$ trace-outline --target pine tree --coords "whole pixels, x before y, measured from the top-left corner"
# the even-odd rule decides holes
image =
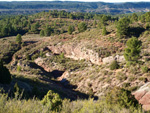
[[[136,37],[133,37],[129,39],[126,44],[127,47],[125,49],[124,56],[126,60],[126,61],[133,62],[137,62],[137,60],[138,60],[140,55],[142,42],[137,39]]]
[[[117,25],[117,33],[120,38],[121,38],[127,35],[128,34],[128,30],[130,21],[128,18],[124,17],[125,18],[120,19]]]
[[[78,28],[79,32],[84,32],[87,28],[87,24],[84,22],[82,22],[78,24]]]
[[[50,36],[51,35],[51,31],[52,31],[51,27],[47,25],[44,31],[44,35],[46,36]]]
[[[38,21],[37,23],[32,25],[31,28],[31,32],[35,33],[39,33],[38,29],[40,25],[39,25]]]
[[[62,101],[60,97],[57,93],[55,93],[51,90],[49,90],[42,100],[43,101],[41,101],[43,105],[45,105],[49,106],[50,110],[56,110],[54,111],[58,110],[57,111],[59,110],[62,103]]]
[[[44,30],[41,30],[40,32],[40,36],[44,36]]]
[[[138,21],[138,17],[136,13],[133,13],[131,19],[134,21]]]
[[[20,34],[19,33],[16,37],[16,41],[19,45],[20,44],[22,43],[22,39]]]
[[[102,31],[102,35],[105,35],[103,36],[107,35],[107,31],[105,26],[104,26]]]
[[[71,34],[72,34],[72,33],[75,29],[73,28],[75,27],[70,25],[68,28],[68,33]]]
[[[108,19],[106,15],[103,15],[102,19],[101,17],[101,22],[103,26],[105,26],[107,22]]]
[[[94,20],[93,25],[93,26],[95,29],[97,24],[96,20]]]

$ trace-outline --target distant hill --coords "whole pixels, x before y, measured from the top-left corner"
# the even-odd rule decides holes
[[[136,2],[118,3],[114,3],[96,2],[82,2],[64,1],[23,1],[19,2],[0,2],[0,14],[30,14],[42,11],[54,10],[55,9],[60,10],[64,10],[72,12],[91,12],[100,13],[117,14],[121,14],[137,12],[145,12],[150,11],[150,2]]]

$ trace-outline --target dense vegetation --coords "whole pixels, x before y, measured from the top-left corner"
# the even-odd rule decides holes
[[[70,32],[71,34],[74,30],[74,27],[75,25],[68,27],[67,22],[69,21],[63,22],[62,18],[63,19],[75,19],[79,20],[83,19],[87,20],[92,19],[100,19],[102,22],[102,24],[106,22],[106,21],[113,20],[113,21],[117,20],[117,18],[109,16],[97,14],[83,13],[70,13],[65,11],[61,11],[53,10],[54,11],[44,12],[38,13],[31,17],[32,16],[19,16],[7,18],[0,20],[0,37],[13,36],[17,35],[18,34],[32,33],[39,34],[39,32],[41,36],[49,36],[52,34],[58,34],[63,33],[68,31],[69,28],[69,34]],[[87,28],[87,27],[86,23],[82,22],[78,25],[79,32],[82,32],[86,30]],[[36,22],[36,18],[38,18],[42,17],[43,15],[46,19],[47,17],[47,21],[43,24],[42,19],[37,21]],[[54,20],[56,21],[50,20],[48,19],[50,18],[61,18],[58,20]],[[59,29],[62,28],[61,30]],[[66,28],[67,26],[68,28]],[[52,24],[49,24],[50,23]]]
[[[15,93],[16,95],[14,99],[9,98],[8,95],[1,94],[0,97],[0,104],[1,102],[0,112],[9,112],[13,113],[20,112],[24,113],[27,112],[34,113],[36,112],[51,113],[51,112],[56,113],[60,112],[63,113],[90,113],[113,112],[118,112],[116,113],[125,112],[135,112],[142,113],[141,107],[138,105],[136,100],[131,96],[129,92],[123,89],[117,89],[117,92],[119,93],[111,93],[104,98],[104,97],[99,100],[95,102],[92,98],[87,100],[82,100],[72,101],[72,102],[66,99],[62,100],[60,99],[58,94],[51,92],[53,91],[48,91],[48,92],[45,96],[41,102],[39,99],[31,99],[27,100],[23,99],[20,99],[21,97],[18,98],[17,93]],[[121,94],[119,97],[118,94],[122,93]],[[113,89],[112,92],[114,92]],[[133,100],[130,99],[133,98]]]
[[[66,19],[83,20],[83,19],[86,21],[79,24],[78,23],[78,28],[79,32],[82,32],[86,30],[87,28],[87,26],[85,22],[87,22],[92,19],[92,20],[97,20],[95,21],[93,23],[93,27],[95,27],[97,23],[97,26],[98,28],[102,28],[103,26],[103,35],[106,35],[107,33],[106,28],[104,27],[108,21],[117,21],[119,17],[115,17],[107,15],[100,14],[84,13],[70,13],[65,11],[61,11],[53,10],[53,11],[38,13],[31,17],[32,16],[19,16],[7,18],[0,20],[0,37],[13,36],[17,35],[18,34],[32,33],[39,34],[39,32],[41,36],[49,36],[52,34],[58,34],[66,32],[69,30],[69,34],[71,34],[74,30],[74,26],[77,26],[74,23],[72,27],[67,25],[67,23],[64,24],[61,19]],[[127,35],[129,35],[129,25],[130,21],[133,22],[139,20],[142,22],[149,22],[149,12],[148,12],[143,15],[136,17],[138,16],[134,13],[133,15],[120,19],[116,26],[117,28],[117,33],[119,37],[123,37]],[[47,20],[47,21],[42,24],[42,20],[36,21],[35,19],[39,17],[43,16],[48,19]],[[60,18],[59,20],[55,20],[54,23],[51,19],[50,21],[49,18]],[[64,26],[69,28],[63,28],[62,27]],[[59,21],[59,24],[57,24],[57,21]],[[49,25],[48,23],[50,22],[51,24]],[[61,27],[61,31],[60,29],[57,29]],[[147,23],[147,27],[148,29],[148,25]],[[98,21],[98,23],[96,22],[97,21]],[[131,17],[131,21],[130,19]]]

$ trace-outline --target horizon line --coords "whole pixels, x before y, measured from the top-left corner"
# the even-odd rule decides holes
[[[84,0],[86,1],[84,1],[80,0],[82,1],[78,0],[80,1],[68,0],[43,0],[45,1],[41,0],[12,0],[2,1],[0,0],[0,2],[92,2],[90,3],[96,2],[94,3],[98,2],[96,3],[100,2],[107,3],[135,3],[146,2],[150,2],[150,1],[126,1],[122,2],[124,1],[117,2],[119,1],[115,2],[111,2],[99,1],[91,1],[93,2],[89,1]]]

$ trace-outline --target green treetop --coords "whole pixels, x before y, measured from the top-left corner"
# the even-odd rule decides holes
[[[128,18],[124,17],[125,18],[120,19],[117,25],[117,33],[120,38],[128,34],[128,30],[130,21]]]
[[[20,44],[22,43],[22,39],[20,34],[19,33],[16,37],[16,41],[19,45]]]
[[[107,31],[105,26],[104,26],[102,31],[102,35],[105,35],[103,36],[107,35]]]
[[[78,28],[79,32],[84,32],[87,28],[87,24],[84,22],[82,22],[78,24]]]
[[[75,27],[70,25],[68,28],[68,33],[71,34],[72,34],[72,33],[75,29],[73,28]]]
[[[138,59],[140,55],[142,42],[137,39],[136,37],[133,37],[129,39],[126,44],[127,47],[125,49],[124,56],[126,60],[126,61],[133,62],[137,62]]]

